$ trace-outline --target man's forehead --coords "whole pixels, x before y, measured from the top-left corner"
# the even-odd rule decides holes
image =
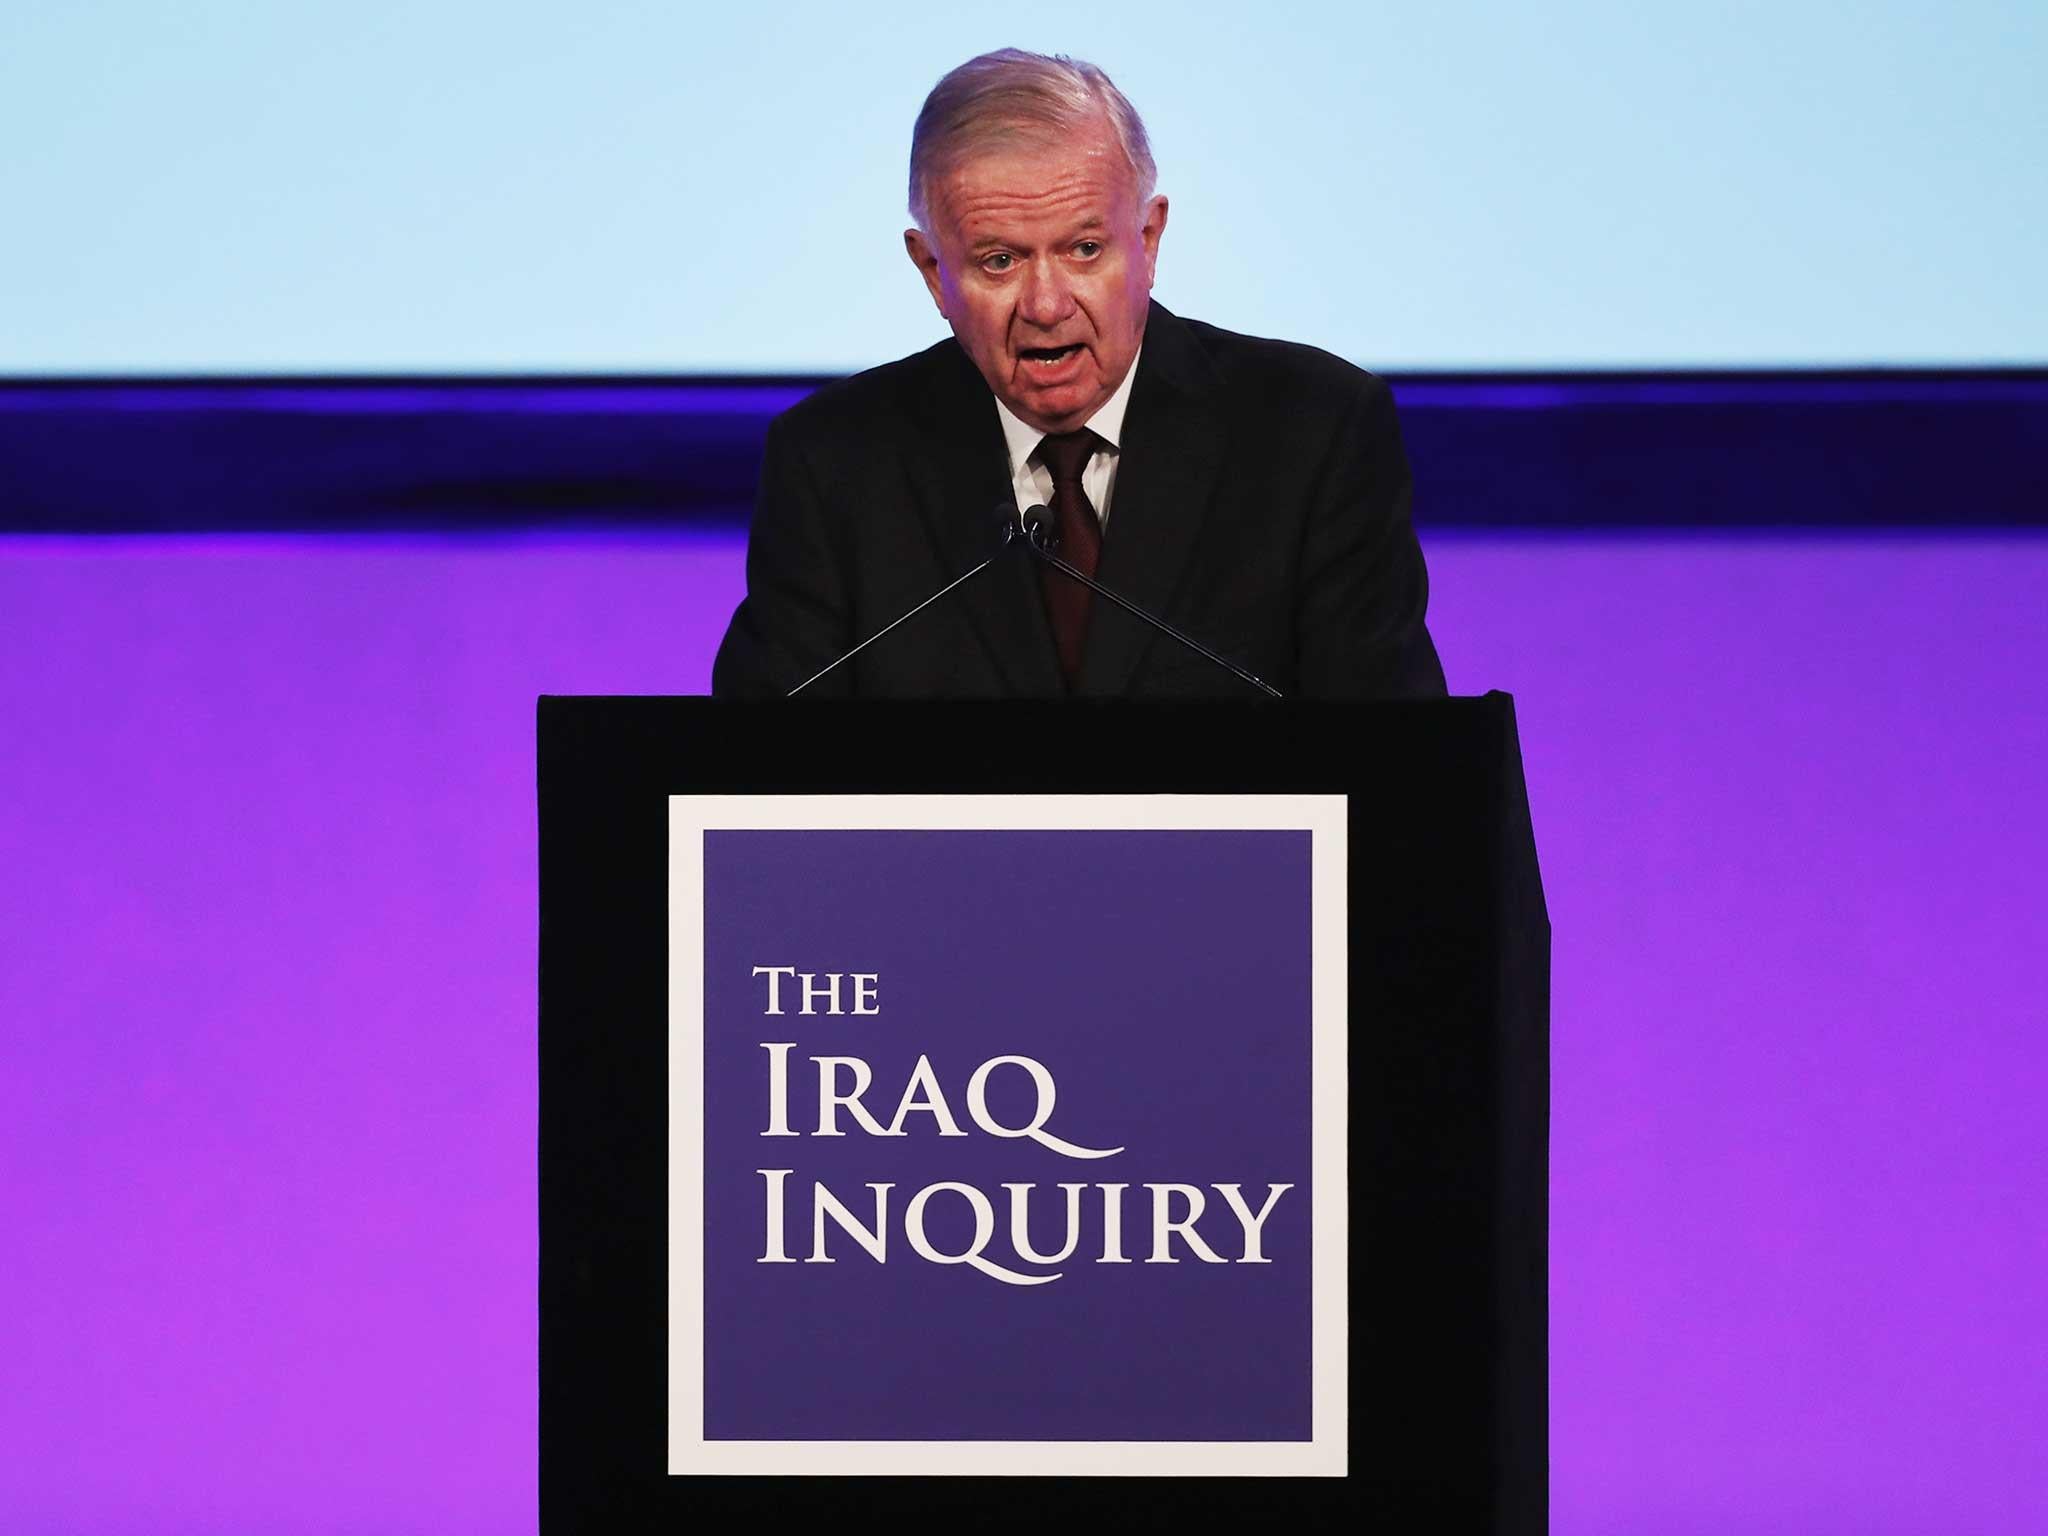
[[[1076,143],[1030,149],[995,148],[974,154],[949,167],[939,180],[937,210],[963,234],[985,233],[992,225],[1045,222],[1106,224],[1135,201],[1134,178],[1113,140],[1106,153],[1098,146]]]

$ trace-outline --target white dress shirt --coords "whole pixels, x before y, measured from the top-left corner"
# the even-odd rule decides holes
[[[1142,349],[1141,345],[1117,390],[1084,425],[1102,440],[1083,470],[1083,487],[1101,525],[1106,528],[1120,452],[1121,429]],[[1035,505],[1050,505],[1054,486],[1050,470],[1036,460],[1034,454],[1046,434],[1022,421],[998,397],[995,402],[1009,455],[1015,497],[1020,513]]]

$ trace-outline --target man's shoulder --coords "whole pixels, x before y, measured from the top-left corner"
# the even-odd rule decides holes
[[[1198,355],[1223,389],[1248,401],[1262,401],[1282,410],[1297,409],[1310,402],[1332,407],[1388,394],[1388,386],[1378,375],[1327,350],[1304,343],[1240,333],[1196,319],[1168,315],[1169,326],[1177,326],[1187,348]]]
[[[810,440],[831,440],[847,436],[868,437],[892,423],[912,421],[926,412],[933,397],[958,373],[966,358],[950,336],[917,353],[825,383],[781,413],[774,424],[777,432]]]

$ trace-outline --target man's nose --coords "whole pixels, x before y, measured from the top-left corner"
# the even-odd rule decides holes
[[[1029,265],[1021,304],[1022,312],[1026,321],[1043,328],[1053,328],[1063,321],[1073,312],[1074,300],[1066,275],[1051,257],[1041,257]]]

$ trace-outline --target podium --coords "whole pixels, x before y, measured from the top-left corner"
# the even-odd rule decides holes
[[[1179,1517],[1386,1531],[1535,1532],[1547,1529],[1548,929],[1509,697],[1409,703],[1142,701],[755,704],[692,698],[542,698],[537,709],[540,872],[540,1494],[545,1532],[675,1528],[678,1521],[903,1514],[1022,1529],[1146,1528]]]

